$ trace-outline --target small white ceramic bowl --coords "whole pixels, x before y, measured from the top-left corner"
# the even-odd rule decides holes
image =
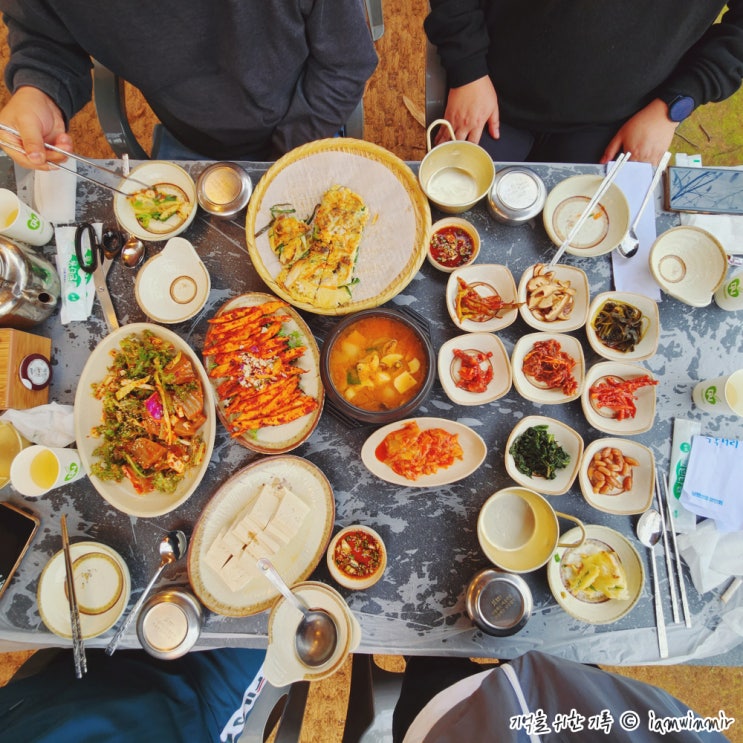
[[[649,358],[655,354],[658,345],[660,329],[658,306],[655,301],[644,295],[627,292],[616,292],[612,291],[602,293],[596,296],[590,305],[586,327],[586,333],[589,343],[595,352],[609,360],[624,361],[637,361]],[[632,350],[623,351],[606,345],[599,337],[596,331],[595,324],[597,317],[607,303],[613,302],[624,303],[637,309],[641,314],[642,331],[641,339]]]
[[[627,234],[630,224],[630,212],[628,202],[622,190],[613,182],[566,250],[569,254],[582,257],[591,257],[606,254],[618,246]],[[583,174],[570,177],[560,182],[548,194],[543,211],[543,222],[548,235],[556,246],[560,246],[598,189],[603,179],[600,175]]]
[[[381,536],[373,529],[367,526],[357,524],[343,528],[332,538],[326,553],[326,559],[329,571],[334,580],[343,587],[354,590],[363,590],[372,586],[381,579],[387,564],[387,552]],[[378,553],[379,565],[370,575],[356,577],[340,567],[336,558],[336,551],[344,552],[344,542],[348,548],[348,539],[359,533],[370,542],[371,548]]]
[[[651,429],[654,421],[656,404],[656,385],[650,385],[639,388],[634,392],[636,410],[635,417],[621,420],[610,416],[611,410],[605,411],[605,415],[599,412],[590,401],[591,388],[605,377],[612,376],[628,379],[645,376],[655,377],[650,371],[637,364],[605,361],[595,364],[587,371],[581,399],[583,412],[589,424],[598,430],[616,436],[641,434]]]
[[[135,284],[135,296],[138,304],[148,317],[157,322],[168,324],[183,322],[197,314],[204,306],[208,298],[211,286],[210,275],[191,243],[184,238],[176,237],[168,241],[161,252],[148,260],[138,272]]]
[[[590,505],[599,510],[610,513],[624,515],[632,515],[642,513],[650,507],[654,495],[655,462],[653,453],[649,448],[633,440],[607,437],[595,440],[586,446],[580,467],[579,482],[583,496]],[[596,492],[588,474],[588,469],[595,455],[600,454],[606,447],[618,449],[624,457],[630,457],[639,463],[631,468],[631,487],[620,492],[616,490],[606,493]]]
[[[510,362],[503,342],[493,333],[467,333],[449,340],[441,346],[438,356],[438,370],[439,380],[446,394],[453,403],[461,405],[479,405],[494,401],[508,393],[512,384],[512,374]],[[481,365],[483,369],[488,362],[493,370],[492,378],[484,391],[480,392],[468,390],[458,386],[455,379],[459,363],[454,354],[455,349],[464,352],[471,351],[491,354],[488,360]]]
[[[500,311],[496,316],[491,319],[480,322],[469,319],[460,319],[457,314],[456,307],[456,299],[459,287],[458,278],[470,285],[476,284],[475,290],[483,296],[492,296],[495,291],[504,302],[513,303],[517,302],[517,290],[511,271],[506,266],[498,264],[476,264],[457,269],[450,274],[446,289],[446,299],[448,312],[455,325],[466,332],[496,332],[511,325],[519,314],[516,307]]]
[[[114,213],[118,222],[124,230],[142,240],[155,241],[166,240],[183,232],[193,222],[197,209],[197,195],[194,179],[181,167],[168,161],[151,161],[142,164],[133,169],[128,177],[118,184],[118,188],[125,193],[133,194],[143,189],[143,183],[152,186],[159,184],[173,184],[182,190],[188,199],[191,207],[186,219],[172,218],[172,228],[167,221],[159,224],[157,231],[146,230],[136,219],[133,209],[126,196],[116,193],[113,200]]]
[[[660,235],[651,247],[648,260],[651,273],[665,293],[686,304],[696,307],[703,307],[709,305],[716,290],[723,284],[728,268],[727,254],[721,243],[711,234],[705,230],[692,226],[680,226],[671,229]]]
[[[584,382],[585,364],[583,351],[580,341],[575,337],[567,334],[547,333],[532,333],[521,337],[515,345],[511,357],[511,363],[514,385],[521,396],[528,400],[541,404],[559,404],[571,401],[580,397]],[[576,390],[570,394],[566,394],[561,388],[545,388],[537,384],[524,374],[523,368],[524,358],[534,347],[535,342],[553,340],[558,342],[562,351],[571,356],[576,362],[572,370],[572,375],[577,385]]]
[[[581,328],[586,322],[590,299],[590,294],[587,276],[582,269],[566,264],[559,263],[551,267],[546,264],[537,264],[528,268],[521,276],[518,288],[519,311],[523,320],[531,327],[539,331],[562,333]],[[539,288],[536,284],[542,283],[537,275],[537,281],[533,282],[535,271],[543,276],[546,283],[562,283],[558,291],[573,290],[573,309],[565,319],[546,320],[540,311],[539,317],[529,306],[529,301],[532,296],[532,287],[535,291]]]
[[[584,446],[582,437],[570,427],[558,420],[544,416],[535,415],[523,418],[513,429],[508,439],[505,449],[505,461],[506,471],[513,480],[524,487],[532,489],[544,495],[561,495],[567,492],[573,484],[579,469]],[[512,445],[530,427],[546,425],[548,432],[553,435],[557,444],[569,454],[570,460],[566,467],[557,471],[554,479],[549,480],[541,476],[528,476],[517,469],[513,455],[510,452]]]
[[[449,273],[456,269],[473,264],[479,253],[481,242],[479,233],[472,223],[464,219],[456,217],[450,217],[437,221],[432,225],[427,254],[428,261],[438,270]],[[447,254],[448,258],[444,259],[441,246],[442,242],[447,243],[461,244],[461,240],[466,240],[464,255],[461,250],[450,248],[452,252]]]

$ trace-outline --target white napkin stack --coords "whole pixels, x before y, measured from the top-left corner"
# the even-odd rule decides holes
[[[72,406],[53,402],[23,410],[8,409],[0,416],[0,420],[5,420],[11,423],[21,435],[33,443],[51,447],[65,447],[75,441],[73,410]]]

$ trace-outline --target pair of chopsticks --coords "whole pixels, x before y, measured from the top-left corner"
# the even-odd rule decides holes
[[[680,594],[685,626],[691,629],[691,615],[689,610],[688,601],[680,554],[677,544],[673,512],[673,508],[668,504],[668,486],[666,481],[656,470],[655,477],[655,488],[661,522],[663,544],[666,562],[666,567],[669,579],[673,617],[675,623],[681,623],[676,587],[677,581]],[[668,530],[670,530],[673,549],[675,556],[675,572],[673,566],[673,557],[669,548]],[[665,514],[666,509],[668,514],[668,523]],[[661,482],[663,486],[663,491],[661,491]]]
[[[121,179],[125,177],[143,188],[151,188],[151,186],[130,176],[123,175],[114,170],[82,156],[67,151],[50,144],[44,143],[45,148],[84,163],[96,169]],[[85,180],[127,197],[132,195],[104,182],[90,177],[60,163],[50,163],[50,166],[65,170]],[[0,138],[0,146],[4,147],[28,156],[26,150],[18,144],[13,143],[4,138]],[[15,129],[4,124],[0,123],[0,131],[8,133],[20,139],[20,133]]]
[[[631,152],[625,152],[620,155],[615,162],[613,168],[606,175],[600,184],[597,190],[578,219],[568,233],[566,237],[551,260],[548,266],[554,266],[560,259],[575,237],[576,237],[586,220],[592,213],[597,204],[612,184],[625,162],[629,160],[631,156]]]
[[[87,664],[83,637],[81,629],[79,609],[76,596],[69,538],[67,527],[66,515],[61,516],[61,527],[65,566],[67,591],[69,604],[73,646],[73,654],[76,678],[81,679],[87,672]]]

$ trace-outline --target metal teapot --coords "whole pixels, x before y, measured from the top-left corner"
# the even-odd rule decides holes
[[[56,270],[51,263],[39,255],[0,236],[0,326],[13,327],[21,329],[30,327],[42,322],[55,310],[60,296],[60,280]]]

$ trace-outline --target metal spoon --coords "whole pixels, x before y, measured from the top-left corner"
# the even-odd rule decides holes
[[[639,541],[649,549],[651,558],[651,564],[654,589],[654,599],[659,650],[661,659],[668,657],[668,648],[665,623],[660,593],[655,554],[655,545],[660,539],[662,530],[660,513],[656,510],[651,508],[643,514],[638,521],[636,531]]]
[[[637,252],[639,248],[639,238],[637,237],[636,230],[639,224],[641,218],[654,193],[658,183],[666,167],[671,156],[671,152],[666,152],[661,159],[652,177],[651,182],[627,234],[617,247],[618,251],[624,256],[628,258],[634,256]]]
[[[129,235],[121,250],[121,259],[125,266],[132,269],[138,267],[144,258],[145,254],[145,247],[142,241],[133,235]]]
[[[185,554],[187,546],[187,537],[180,529],[169,533],[160,541],[159,552],[161,556],[161,561],[160,565],[140,596],[134,607],[130,611],[125,620],[104,651],[110,656],[115,652],[124,634],[139,611],[155,583],[165,567],[177,561]]]
[[[329,660],[336,648],[337,642],[337,628],[334,620],[325,610],[317,608],[310,608],[300,597],[293,593],[280,576],[270,561],[265,558],[260,558],[257,562],[258,567],[289,602],[302,613],[303,617],[298,626],[295,637],[295,647],[300,660],[305,664],[312,667],[321,665]]]

